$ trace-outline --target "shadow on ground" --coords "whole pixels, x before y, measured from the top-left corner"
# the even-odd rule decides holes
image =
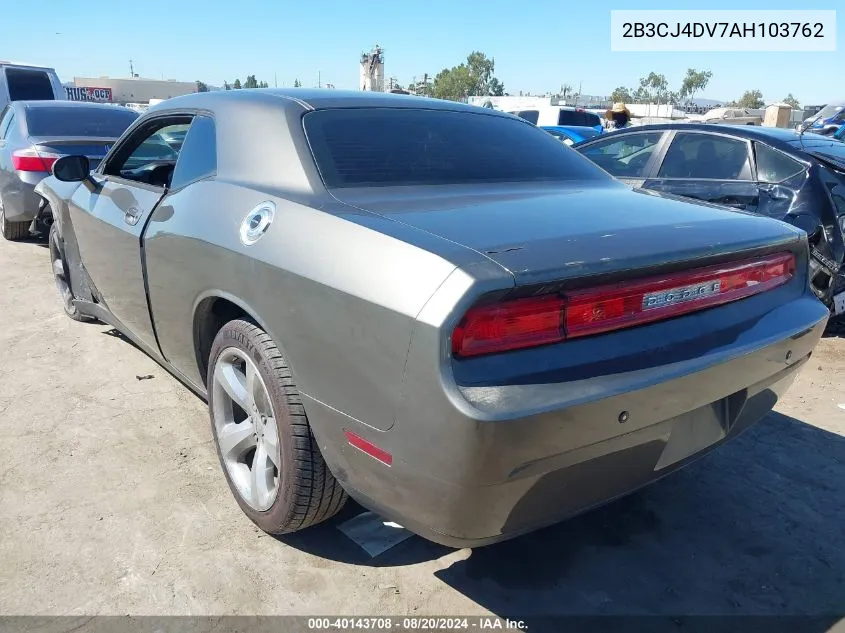
[[[703,630],[827,631],[845,612],[845,438],[782,415],[774,413],[744,434],[698,462],[627,498],[550,528],[511,541],[472,551],[469,557],[435,573],[440,580],[500,617],[525,620],[529,631],[598,630]],[[372,566],[404,565],[437,558],[450,551],[416,537],[371,560],[348,539],[338,538],[335,521],[320,528],[282,539],[287,544],[328,558]],[[546,620],[547,616],[609,616],[588,621]],[[725,617],[721,619],[677,617],[679,613]]]
[[[16,241],[27,244],[31,244],[45,248],[49,248],[48,234],[40,234],[30,235],[19,240]]]

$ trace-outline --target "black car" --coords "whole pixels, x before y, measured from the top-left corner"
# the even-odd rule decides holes
[[[845,143],[811,134],[800,134],[794,130],[753,126],[715,127],[704,124],[671,123],[639,126],[616,131],[577,143],[573,147],[612,175],[637,188],[703,200],[786,221],[807,232],[812,246],[811,281],[814,291],[836,315],[845,312],[845,281],[843,263],[845,256]]]

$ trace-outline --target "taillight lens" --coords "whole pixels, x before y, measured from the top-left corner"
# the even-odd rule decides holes
[[[471,308],[453,332],[452,349],[454,355],[464,357],[493,353],[557,342],[568,339],[603,333],[670,318],[745,298],[772,289],[789,281],[795,274],[795,259],[792,253],[784,253],[757,259],[683,272],[631,282],[614,284],[557,295],[511,300]]]
[[[555,295],[539,298],[519,299],[470,309],[453,333],[453,351],[456,355],[469,356],[502,351],[556,342],[563,339],[562,322],[563,300]]]
[[[54,163],[61,155],[43,152],[39,153],[34,149],[26,149],[13,151],[12,158],[13,167],[16,171],[33,172],[50,172]]]

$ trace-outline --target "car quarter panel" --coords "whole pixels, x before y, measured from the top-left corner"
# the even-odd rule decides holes
[[[453,546],[480,545],[543,526],[638,488],[684,464],[741,432],[768,412],[789,385],[818,342],[829,313],[807,290],[806,243],[794,246],[804,264],[790,283],[769,293],[707,311],[607,335],[467,361],[450,359],[448,338],[471,283],[456,272],[437,291],[418,318],[409,353],[405,390],[394,428],[383,437],[366,436],[394,456],[389,469],[343,444],[341,418],[318,430],[330,439],[322,451],[334,471],[355,498],[435,540]],[[457,365],[473,363],[474,369]]]
[[[506,285],[513,285],[512,277],[497,266],[467,250],[416,230],[417,246],[389,234],[402,229],[393,222],[336,204],[334,211],[313,209],[330,204],[329,200],[308,203],[289,193],[285,199],[229,183],[210,180],[199,182],[164,198],[146,228],[144,246],[151,310],[163,355],[200,388],[204,383],[195,349],[195,313],[199,303],[209,297],[231,297],[259,320],[287,356],[301,392],[379,431],[391,428],[400,396],[406,357],[416,317],[432,294],[459,264],[471,269],[476,258]],[[254,206],[269,199],[276,204],[274,220],[262,238],[252,246],[244,246],[239,239],[240,224]]]

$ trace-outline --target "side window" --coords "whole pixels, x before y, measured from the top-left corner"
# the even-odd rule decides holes
[[[579,125],[578,121],[574,115],[578,113],[567,110],[560,109],[557,124],[562,126],[571,125]]]
[[[8,130],[10,127],[14,118],[14,112],[11,107],[12,106],[7,106],[3,112],[2,117],[0,117],[0,139],[6,139]]]
[[[530,122],[535,125],[537,124],[539,116],[539,110],[524,110],[517,112],[517,116],[518,116]]]
[[[54,100],[55,96],[50,78],[46,72],[42,71],[11,68],[5,69],[10,101],[29,100]]]
[[[654,151],[663,136],[663,132],[650,132],[627,134],[621,137],[609,138],[592,144],[582,150],[585,156],[614,176],[621,178],[647,178],[646,169]]]
[[[204,116],[199,116],[194,121],[187,132],[180,150],[178,160],[172,177],[171,188],[176,189],[195,181],[215,175],[217,167],[216,132],[215,124],[212,118]]]
[[[174,117],[166,119],[153,120],[135,130],[132,134],[115,152],[104,169],[104,174],[161,187],[169,187],[179,153],[168,141],[179,134],[191,121],[191,117]]]
[[[751,180],[751,175],[748,146],[745,141],[722,136],[707,134],[682,132],[675,135],[658,173],[658,178],[684,178],[730,180]]]
[[[765,183],[778,183],[788,179],[803,171],[806,168],[802,164],[783,153],[763,143],[755,142],[754,145],[757,162],[757,167],[758,181]]]

